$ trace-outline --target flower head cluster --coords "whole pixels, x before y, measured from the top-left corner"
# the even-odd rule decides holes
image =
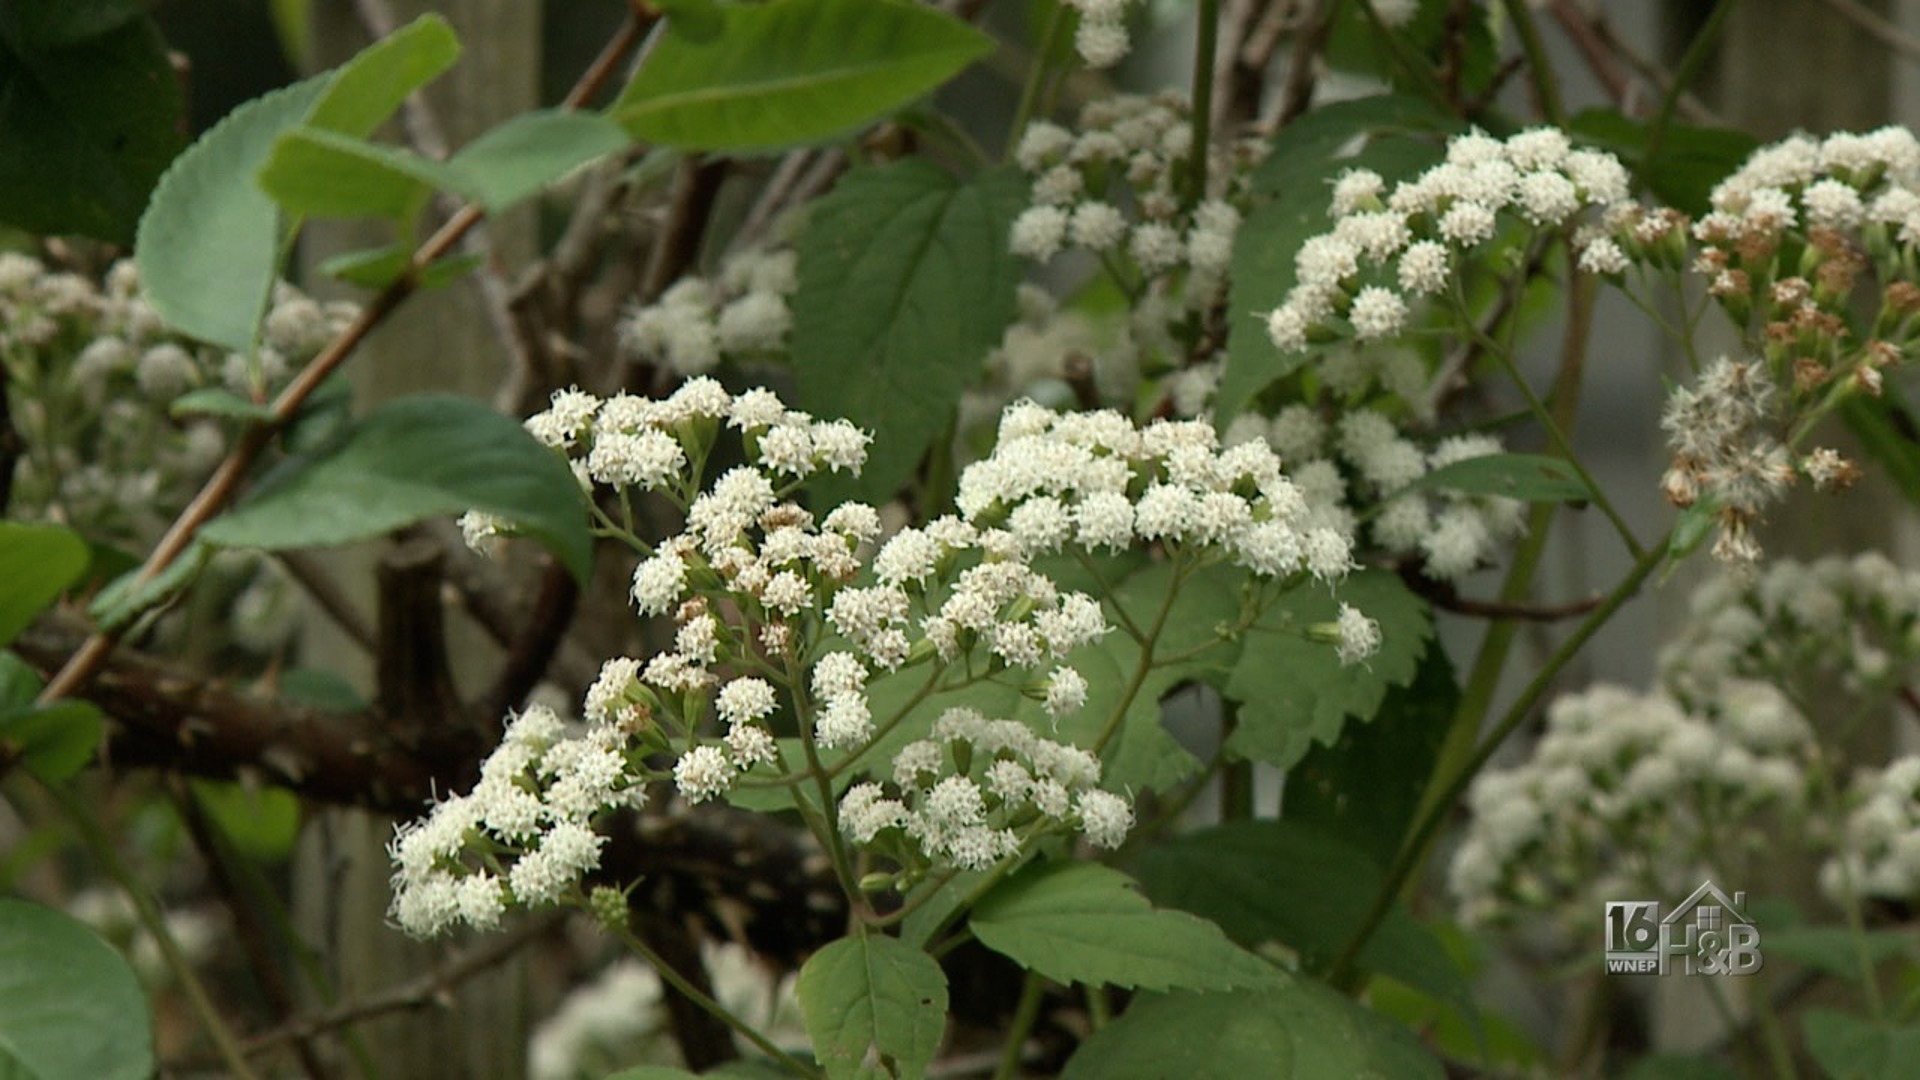
[[[1557,700],[1549,711],[1547,732],[1526,763],[1481,777],[1469,798],[1475,818],[1452,866],[1453,889],[1471,916],[1486,917],[1520,907],[1552,907],[1582,921],[1600,897],[1637,892],[1685,892],[1703,876],[1739,876],[1740,860],[1790,840],[1834,853],[1821,873],[1827,891],[1908,897],[1920,882],[1920,803],[1914,799],[1920,762],[1907,761],[1857,777],[1847,798],[1851,816],[1831,829],[1807,820],[1814,805],[1807,775],[1816,750],[1814,729],[1795,701],[1817,701],[1832,709],[1820,719],[1844,726],[1847,702],[1870,708],[1920,667],[1920,573],[1902,572],[1877,554],[1805,564],[1781,560],[1752,575],[1725,574],[1695,591],[1685,628],[1660,655],[1660,689],[1646,694],[1605,686]],[[1800,835],[1781,835],[1787,824],[1803,826]]]
[[[1480,567],[1524,528],[1524,504],[1513,499],[1439,488],[1413,487],[1430,472],[1463,461],[1504,452],[1498,438],[1481,434],[1452,435],[1426,448],[1404,431],[1395,415],[1369,407],[1353,408],[1330,425],[1313,406],[1294,403],[1271,418],[1248,412],[1234,422],[1226,437],[1230,444],[1261,438],[1290,464],[1291,474],[1308,501],[1312,520],[1346,531],[1359,533],[1361,514],[1366,514],[1365,536],[1377,550],[1394,557],[1417,559],[1426,575],[1438,580],[1455,580]]]
[[[1079,13],[1079,21],[1075,36],[1075,49],[1089,68],[1099,69],[1111,67],[1124,58],[1130,48],[1130,38],[1124,21],[1126,0],[1066,0],[1067,5]]]
[[[1463,262],[1507,226],[1541,229],[1569,228],[1588,210],[1605,211],[1629,199],[1628,173],[1616,158],[1603,152],[1574,148],[1559,129],[1540,127],[1500,141],[1477,131],[1451,139],[1444,162],[1389,190],[1383,178],[1370,170],[1353,169],[1339,179],[1332,196],[1333,230],[1305,241],[1295,258],[1296,282],[1283,303],[1267,316],[1268,336],[1283,353],[1304,352],[1310,345],[1342,338],[1365,344],[1399,336],[1424,298],[1448,291]]]
[[[769,251],[748,251],[729,258],[716,278],[685,277],[666,290],[656,303],[630,311],[621,325],[621,342],[630,355],[641,362],[659,364],[684,378],[711,372],[725,358],[779,351],[793,322],[787,301],[797,285],[795,253],[789,249]]]
[[[1312,521],[1308,501],[1265,442],[1247,442],[1223,450],[1210,423],[1157,420],[1141,428],[1115,412],[1058,413],[1024,400],[1009,407],[1002,418],[999,440],[991,456],[968,467],[961,476],[957,504],[968,521],[983,528],[983,543],[1026,557],[1048,554],[1070,544],[1089,550],[1125,549],[1140,541],[1218,552],[1259,576],[1279,578],[1305,573],[1322,580],[1340,579],[1353,565],[1351,528]]]
[[[1466,919],[1484,921],[1527,907],[1561,912],[1570,928],[1585,929],[1603,900],[1625,894],[1683,895],[1705,877],[1739,876],[1747,859],[1778,842],[1758,812],[1776,810],[1779,820],[1796,820],[1809,803],[1806,760],[1811,732],[1806,720],[1775,688],[1755,680],[1725,682],[1715,700],[1689,707],[1664,692],[1640,693],[1604,684],[1556,700],[1548,711],[1546,732],[1528,760],[1514,768],[1482,774],[1468,794],[1473,822],[1450,867],[1450,884]]]
[[[207,417],[175,418],[167,407],[186,391],[216,387],[255,401],[264,400],[357,315],[353,304],[321,305],[287,284],[277,286],[264,322],[261,347],[252,358],[197,344],[169,328],[141,290],[133,260],[114,263],[102,282],[48,266],[32,256],[0,252],[0,365],[4,365],[12,423],[19,429],[25,450],[13,479],[11,512],[22,517],[56,520],[112,542],[140,547],[152,541],[193,494],[224,452],[220,424]]]
[[[463,922],[481,930],[496,928],[509,905],[533,906],[554,903],[576,890],[580,876],[597,865],[605,838],[594,831],[591,819],[605,809],[644,804],[644,780],[634,762],[640,751],[632,724],[598,720],[581,731],[569,727],[551,709],[536,705],[510,719],[502,743],[482,764],[480,781],[471,792],[436,803],[427,817],[400,827],[388,850],[395,866],[391,915],[403,930],[418,936],[435,936]]]
[[[1117,848],[1134,822],[1129,800],[1098,788],[1100,760],[1086,750],[1042,738],[1020,721],[988,719],[970,708],[948,709],[934,724],[929,737],[908,744],[895,755],[891,784],[868,782],[854,786],[843,796],[839,811],[841,829],[859,845],[889,855],[911,873],[944,866],[981,871],[1020,851],[1031,838],[1050,833],[1083,835],[1094,847]]]

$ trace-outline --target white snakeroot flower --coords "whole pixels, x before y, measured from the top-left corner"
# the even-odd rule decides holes
[[[822,703],[815,725],[815,737],[821,746],[828,748],[841,748],[857,746],[871,736],[873,729],[871,714],[865,695],[858,693],[843,693],[828,698]]]
[[[1169,226],[1159,222],[1145,222],[1133,228],[1129,252],[1142,271],[1150,275],[1172,268],[1181,262],[1186,250],[1180,234]]]
[[[1377,286],[1364,287],[1355,297],[1349,315],[1357,340],[1365,341],[1391,337],[1398,333],[1404,324],[1407,316],[1406,304],[1396,292]]]
[[[475,510],[468,510],[458,520],[464,542],[468,548],[482,555],[491,556],[496,546],[496,540],[503,535],[508,523],[494,515]]]
[[[1432,295],[1446,288],[1450,280],[1449,256],[1445,246],[1433,240],[1422,240],[1409,245],[1400,256],[1397,268],[1397,278],[1402,289],[1417,295]]]
[[[1067,129],[1051,122],[1042,120],[1030,123],[1022,136],[1015,153],[1016,162],[1023,171],[1030,173],[1037,172],[1051,161],[1059,159],[1072,145],[1074,137]]]
[[[1134,824],[1134,815],[1130,803],[1120,796],[1096,789],[1080,792],[1076,802],[1076,809],[1081,820],[1084,833],[1093,846],[1111,850],[1119,847]]]
[[[1069,220],[1066,212],[1057,206],[1041,205],[1024,210],[1013,224],[1008,245],[1013,254],[1039,261],[1045,261],[1058,252],[1065,238]]]
[[[1047,681],[1045,695],[1045,706],[1049,714],[1057,718],[1076,711],[1084,705],[1088,694],[1087,680],[1075,668],[1063,666],[1056,669]]]
[[[1630,261],[1624,252],[1612,238],[1602,236],[1593,238],[1581,247],[1578,266],[1585,272],[1606,275],[1616,275],[1624,273],[1630,265]]]
[[[1110,251],[1126,237],[1127,225],[1125,218],[1116,207],[1104,202],[1090,201],[1079,204],[1074,210],[1069,225],[1069,235],[1074,244],[1096,252]]]
[[[1378,651],[1382,640],[1381,630],[1377,622],[1349,604],[1341,603],[1336,622],[1339,638],[1336,654],[1342,666],[1349,665],[1363,661]]]
[[[676,607],[685,591],[687,578],[687,564],[679,553],[663,546],[659,551],[638,565],[634,573],[631,593],[640,613],[648,616],[664,614]]]
[[[733,783],[735,772],[722,749],[711,745],[700,745],[684,753],[676,763],[673,770],[674,781],[680,793],[690,803],[697,804],[729,790]]]
[[[1096,18],[1090,11],[1095,5],[1086,3],[1083,7],[1083,16],[1075,35],[1075,49],[1090,68],[1103,69],[1118,63],[1127,53],[1130,43],[1126,28],[1117,15]]]
[[[774,687],[762,678],[748,676],[733,679],[721,688],[715,699],[716,714],[728,724],[738,724],[763,719],[773,713],[777,707],[777,697]]]
[[[542,443],[553,448],[570,448],[578,437],[586,431],[600,402],[595,396],[575,388],[554,391],[549,409],[529,417],[525,423],[526,430]]]
[[[1385,189],[1385,181],[1378,173],[1367,169],[1347,169],[1335,182],[1332,197],[1332,211],[1338,215],[1346,215],[1371,207],[1372,203],[1380,199]]]

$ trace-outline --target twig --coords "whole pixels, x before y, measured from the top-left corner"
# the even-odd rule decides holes
[[[1572,0],[1551,0],[1553,13],[1566,32],[1577,41],[1583,37],[1591,37],[1599,44],[1627,62],[1639,77],[1651,85],[1656,93],[1663,94],[1674,84],[1673,75],[1618,36],[1601,13],[1588,14]],[[1679,111],[1692,123],[1716,125],[1721,122],[1714,112],[1705,106],[1695,94],[1683,89],[1678,101]]]
[[[367,997],[295,1019],[246,1040],[239,1049],[247,1057],[255,1057],[282,1044],[302,1040],[391,1013],[415,1010],[439,1003],[461,983],[501,963],[556,925],[562,917],[556,914],[530,920],[510,932],[464,952],[424,974]]]
[[[1320,0],[1309,22],[1298,32],[1290,58],[1275,130],[1281,128],[1306,111],[1311,104],[1316,85],[1315,58],[1330,37],[1336,6],[1333,0]]]
[[[1585,615],[1597,607],[1603,598],[1597,595],[1558,605],[1536,605],[1497,600],[1483,600],[1461,596],[1452,584],[1427,578],[1410,566],[1402,568],[1401,576],[1412,591],[1439,608],[1459,614],[1489,619],[1537,622],[1554,622]]]
[[[304,551],[291,550],[274,553],[282,567],[347,637],[370,653],[375,644],[375,632],[371,620],[355,604],[317,559]]]
[[[544,676],[561,645],[576,608],[579,592],[571,575],[554,560],[548,559],[533,608],[525,622],[526,629],[510,643],[508,655],[500,666],[500,673],[477,707],[483,720],[497,724],[508,710],[518,708]]]

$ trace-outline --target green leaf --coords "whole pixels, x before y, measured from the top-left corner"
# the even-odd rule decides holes
[[[1218,926],[1184,912],[1154,908],[1124,873],[1099,864],[1067,861],[1026,868],[990,891],[972,913],[969,926],[983,945],[1054,981],[1158,990],[1173,989],[1219,990],[1269,985],[1280,979],[1278,968],[1232,944]]]
[[[477,509],[506,519],[547,547],[576,578],[584,582],[592,556],[577,480],[561,459],[526,433],[520,425],[473,400],[447,395],[419,395],[390,402],[355,423],[318,451],[294,457],[268,475],[237,508],[207,524],[200,536],[211,544],[272,550],[334,545],[371,537],[428,518]]]
[[[92,760],[104,737],[104,722],[99,709],[90,702],[68,699],[0,712],[0,759],[15,760],[44,781],[56,782],[78,773]],[[0,659],[13,660],[12,654],[0,654]]]
[[[1239,724],[1226,745],[1231,753],[1288,769],[1299,761],[1314,741],[1331,745],[1349,718],[1371,719],[1378,711],[1389,687],[1408,683],[1414,677],[1431,630],[1427,606],[1389,572],[1363,569],[1350,575],[1330,592],[1318,586],[1301,587],[1284,596],[1256,622],[1226,687],[1225,694],[1240,703]],[[1304,627],[1334,620],[1342,600],[1378,622],[1383,636],[1380,651],[1362,663],[1342,667],[1332,646],[1306,641],[1299,635]]]
[[[281,863],[290,856],[300,825],[300,806],[298,798],[284,789],[273,787],[247,787],[237,783],[196,780],[191,782],[192,796],[236,851],[249,858],[265,863]]]
[[[590,113],[543,110],[518,115],[464,146],[447,163],[461,180],[458,190],[484,205],[491,212],[496,212],[534,194],[585,163],[628,146],[629,140],[622,127],[605,117]]]
[[[1888,383],[1878,398],[1854,394],[1843,398],[1839,410],[1849,430],[1859,439],[1867,454],[1880,465],[1904,497],[1912,504],[1920,507],[1920,424],[1895,385]]]
[[[1797,963],[1825,974],[1855,981],[1861,980],[1860,956],[1862,949],[1875,966],[1892,958],[1920,954],[1920,939],[1911,931],[1891,929],[1867,930],[1857,938],[1850,929],[1839,926],[1793,926],[1778,928],[1769,920],[1765,934],[1764,949],[1768,959],[1780,958]]]
[[[1011,169],[992,170],[962,184],[923,160],[910,159],[853,173],[811,208],[808,228],[798,244],[798,280],[791,348],[803,407],[824,416],[843,416],[875,434],[866,469],[857,484],[828,484],[822,494],[831,499],[855,497],[882,503],[905,482],[932,441],[949,426],[955,405],[1010,321],[1022,268],[1006,247],[1007,232],[1026,199],[1026,183]]]
[[[255,180],[281,133],[297,125],[326,90],[330,76],[322,74],[240,105],[179,155],[159,181],[138,229],[136,256],[141,282],[151,302],[168,324],[187,335],[236,351],[248,351],[278,269],[281,237],[277,207]]]
[[[1741,1080],[1742,1075],[1740,1071],[1715,1058],[1671,1053],[1657,1053],[1637,1060],[1622,1076],[1622,1080]]]
[[[1446,1073],[1410,1032],[1311,980],[1290,977],[1282,987],[1235,993],[1142,995],[1123,1015],[1088,1038],[1068,1062],[1061,1080],[1246,1080],[1251,1077],[1275,1080],[1318,1080],[1329,1077],[1440,1078]]]
[[[412,265],[412,248],[398,244],[343,253],[324,260],[317,268],[320,273],[352,284],[374,289],[383,288],[409,271]],[[485,258],[475,255],[453,255],[436,260],[421,270],[418,288],[434,289],[458,280],[481,264]]]
[[[1407,489],[1450,490],[1474,495],[1499,496],[1530,502],[1576,502],[1590,499],[1593,495],[1585,482],[1564,459],[1537,454],[1497,453],[1457,461],[1429,473],[1409,485]]]
[[[250,422],[266,422],[274,419],[275,414],[271,406],[247,398],[223,387],[203,387],[182,394],[171,402],[168,409],[170,415],[177,418],[196,416],[211,416],[246,420]]]
[[[991,38],[944,11],[900,0],[777,0],[768,4],[724,6],[718,10],[724,24],[717,36],[698,41],[674,21],[610,111],[635,138],[688,150],[764,150],[823,140],[855,131],[927,93],[992,50]]]
[[[1648,156],[1651,123],[1612,110],[1595,108],[1580,113],[1569,122],[1568,131],[1581,141],[1615,154],[1661,202],[1698,218],[1710,209],[1709,196],[1713,187],[1743,164],[1759,144],[1752,134],[1734,129],[1699,126],[1672,121],[1656,154]]]
[[[1263,182],[1277,186],[1277,196],[1253,210],[1235,237],[1228,311],[1228,358],[1216,396],[1215,417],[1223,428],[1265,387],[1298,369],[1306,354],[1282,355],[1266,334],[1266,315],[1283,302],[1296,280],[1294,256],[1307,240],[1332,228],[1328,213],[1332,181],[1349,168],[1370,168],[1391,182],[1411,176],[1442,159],[1438,143],[1405,135],[1390,135],[1373,141],[1353,157],[1332,159],[1325,156],[1348,140],[1326,146],[1333,133],[1308,132],[1314,136],[1301,150],[1283,150],[1284,130],[1267,162],[1275,163]],[[1348,139],[1371,130],[1364,124],[1348,130]],[[1353,122],[1369,117],[1364,111]]]
[[[197,538],[183,553],[159,573],[144,581],[139,580],[140,567],[136,566],[116,578],[97,593],[89,605],[89,614],[102,632],[117,633],[140,615],[169,601],[193,581],[211,558],[211,547]]]
[[[142,283],[161,316],[178,331],[235,351],[248,352],[278,270],[283,238],[278,208],[256,180],[281,134],[303,123],[352,138],[364,137],[393,113],[407,94],[450,65],[458,48],[441,18],[427,15],[368,48],[340,68],[242,104],[181,153],[161,179],[141,220],[135,249]]]
[[[294,215],[339,218],[374,216],[404,220],[414,217],[434,188],[459,189],[459,176],[448,166],[397,147],[388,147],[326,130],[301,127],[280,135],[258,177],[262,189],[286,210]]]
[[[1237,942],[1249,948],[1276,941],[1295,950],[1308,970],[1329,966],[1353,935],[1383,886],[1379,868],[1363,851],[1320,829],[1283,820],[1234,823],[1168,839],[1146,849],[1137,867],[1143,884],[1155,902],[1188,911],[1212,921]],[[1397,904],[1358,955],[1360,965],[1435,996],[1471,1018],[1477,1017],[1467,981],[1436,938]]]
[[[1370,140],[1392,135],[1429,135],[1454,133],[1463,127],[1460,119],[1425,99],[1407,95],[1387,94],[1334,102],[1305,113],[1284,127],[1275,137],[1269,153],[1255,169],[1250,180],[1253,190],[1261,194],[1283,194],[1305,187],[1318,195],[1322,212],[1331,200],[1331,190],[1321,183],[1328,164],[1340,150],[1357,140]],[[1359,167],[1356,163],[1344,162],[1341,167]]]
[[[130,242],[156,180],[185,142],[179,130],[185,102],[161,34],[139,5],[105,2],[69,3],[39,2],[0,5],[0,146],[0,220],[36,234],[79,233],[118,243]]]
[[[145,995],[127,962],[92,931],[69,916],[13,898],[0,901],[0,1017],[0,1076],[36,1080],[141,1080],[154,1074],[153,1035]]]
[[[943,1038],[948,1002],[946,979],[938,964],[926,953],[885,935],[863,932],[837,940],[813,955],[802,968],[797,983],[797,995],[806,1027],[819,1060],[833,1080],[862,1075],[862,1066],[873,1053],[888,1067],[887,1074],[906,1078],[923,1077]]]
[[[1802,1018],[1808,1052],[1833,1080],[1904,1080],[1920,1074],[1920,1025],[1886,1026],[1862,1018],[1828,1009],[1811,1009]]]
[[[74,531],[58,525],[0,521],[0,646],[9,642],[85,572],[90,558],[86,542]]]
[[[408,94],[437,78],[457,60],[461,50],[455,32],[442,16],[428,13],[370,45],[333,72],[325,92],[303,121],[310,127],[354,137],[368,136],[399,109]]]
[[[1283,790],[1281,818],[1298,824],[1317,827],[1365,851],[1376,865],[1388,865],[1396,855],[1420,803],[1460,698],[1453,667],[1438,639],[1430,639],[1414,678],[1408,685],[1391,687],[1371,723],[1346,725],[1332,745],[1315,745],[1287,775]]]

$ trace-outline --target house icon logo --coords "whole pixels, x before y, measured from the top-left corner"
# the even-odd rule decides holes
[[[1676,967],[1685,975],[1750,975],[1761,969],[1760,930],[1745,913],[1745,892],[1735,892],[1730,896],[1709,880],[1662,916],[1660,901],[1608,901],[1605,906],[1605,960],[1608,973],[1669,974]]]

